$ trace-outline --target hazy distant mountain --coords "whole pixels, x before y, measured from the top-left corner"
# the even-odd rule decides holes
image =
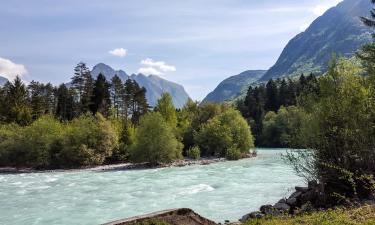
[[[105,75],[108,80],[110,80],[116,75],[120,77],[124,82],[126,80],[130,77],[124,71],[120,70],[115,70],[109,66],[103,63],[100,63],[96,65],[92,68],[91,75],[95,78],[101,73]]]
[[[111,80],[113,76],[117,75],[124,81],[130,78],[136,81],[140,86],[145,87],[147,91],[146,96],[148,102],[151,106],[155,106],[162,93],[167,92],[171,94],[174,104],[176,108],[181,108],[185,104],[189,97],[185,90],[183,86],[170,81],[164,79],[154,75],[146,76],[142,74],[128,76],[125,71],[119,70],[117,71],[105,64],[99,62],[93,69],[91,73],[93,77],[97,77],[101,73],[106,76],[107,80]]]
[[[219,84],[214,91],[207,95],[207,97],[202,101],[203,103],[208,102],[222,102],[230,100],[236,97],[244,91],[250,84],[255,82],[259,80],[267,71],[265,70],[250,70],[242,73],[241,74],[230,77]]]
[[[315,20],[306,31],[299,34],[290,41],[284,49],[275,65],[269,69],[267,73],[260,80],[265,81],[270,79],[285,76],[293,76],[311,72],[318,73],[327,71],[328,62],[332,54],[335,53],[342,56],[349,57],[362,45],[371,41],[371,30],[367,27],[363,25],[358,16],[364,16],[368,15],[371,8],[371,0],[345,0],[336,6],[330,9],[323,15]]]
[[[7,78],[0,76],[0,86],[2,86],[9,80]]]

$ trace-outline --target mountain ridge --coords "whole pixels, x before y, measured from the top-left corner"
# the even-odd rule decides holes
[[[232,76],[224,80],[210,93],[205,97],[202,103],[213,102],[217,103],[227,101],[232,99],[238,96],[245,89],[252,83],[256,82],[259,79],[266,73],[266,70],[248,70],[236,75]]]
[[[91,74],[95,79],[101,72],[109,81],[117,74],[124,83],[128,79],[135,80],[140,86],[146,88],[146,97],[148,102],[150,106],[154,107],[157,103],[157,101],[160,97],[162,93],[167,92],[171,94],[173,102],[176,108],[182,108],[187,101],[189,97],[183,86],[174,82],[169,81],[155,75],[151,75],[147,76],[143,74],[136,74],[128,75],[125,71],[121,70],[115,70],[111,67],[103,63],[98,63],[92,68]]]
[[[276,78],[288,76],[296,76],[302,73],[322,73],[326,71],[328,67],[328,62],[333,53],[346,57],[351,57],[359,47],[371,41],[372,39],[370,29],[362,24],[359,17],[368,15],[371,8],[371,4],[369,0],[344,0],[344,1],[326,11],[323,15],[314,20],[310,26],[305,31],[300,33],[290,40],[283,50],[276,62],[260,80],[267,81],[272,78]]]

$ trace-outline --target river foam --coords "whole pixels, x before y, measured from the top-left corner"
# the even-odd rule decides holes
[[[289,194],[294,186],[303,184],[302,179],[296,176],[291,168],[283,162],[280,156],[285,150],[259,150],[257,158],[231,162],[222,162],[205,166],[197,165],[179,168],[165,168],[145,170],[98,172],[89,171],[73,172],[40,173],[0,175],[0,224],[21,225],[25,224],[46,225],[66,225],[70,224],[91,225],[165,209],[185,207],[191,208],[202,215],[218,222],[227,220],[235,221],[248,212],[258,209],[260,205],[275,202]]]

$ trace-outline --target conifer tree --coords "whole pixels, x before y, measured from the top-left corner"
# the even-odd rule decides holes
[[[123,115],[124,107],[123,101],[124,97],[124,86],[121,79],[116,75],[112,78],[111,83],[111,91],[112,103],[115,110],[116,117],[118,117],[121,115]]]
[[[74,116],[74,104],[72,92],[67,88],[65,84],[61,84],[57,90],[57,99],[56,116],[62,120],[72,120]]]
[[[91,111],[95,114],[98,112],[105,116],[109,116],[109,110],[111,105],[110,94],[110,90],[109,92],[110,85],[107,81],[104,75],[100,74],[99,74],[96,81],[95,81],[92,98]]]

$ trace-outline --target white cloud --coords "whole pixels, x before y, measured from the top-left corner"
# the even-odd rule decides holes
[[[11,81],[13,80],[18,76],[22,77],[28,73],[24,65],[15,63],[10,60],[3,58],[0,57],[0,75],[5,77],[6,78]]]
[[[141,61],[141,65],[142,65],[154,68],[160,70],[158,71],[167,72],[172,72],[176,71],[176,68],[174,66],[166,64],[165,62],[161,61],[154,61],[153,59],[149,58],[146,59]]]
[[[108,52],[111,54],[115,56],[121,57],[125,57],[127,54],[127,50],[123,48],[118,48],[114,49]]]
[[[175,66],[169,65],[163,61],[156,61],[150,58],[149,58],[142,60],[140,64],[143,66],[138,70],[138,73],[141,73],[147,75],[164,75],[165,72],[172,72],[176,71],[176,67]]]
[[[326,11],[332,7],[336,6],[336,5],[342,1],[343,0],[332,0],[330,1],[325,4],[319,4],[315,6],[312,10],[312,11],[315,15],[319,16],[323,15]]]
[[[146,68],[141,68],[138,70],[138,74],[139,73],[146,75],[157,75],[159,76],[164,74],[162,73],[156,69],[151,67],[144,67]]]

